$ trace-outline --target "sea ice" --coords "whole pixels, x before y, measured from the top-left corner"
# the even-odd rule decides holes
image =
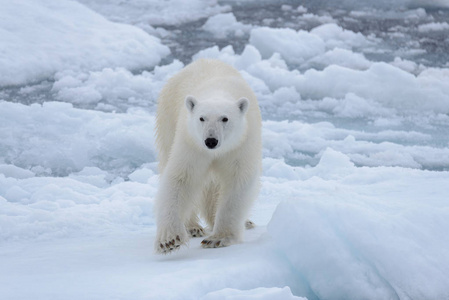
[[[227,13],[225,14],[220,14],[210,17],[207,21],[202,28],[207,31],[213,34],[216,38],[223,39],[227,37],[227,36],[231,34],[235,36],[241,36],[250,30],[252,27],[251,25],[247,25],[237,21],[235,16],[231,13]]]
[[[418,298],[443,299],[449,296],[448,285],[449,257],[446,253],[447,242],[443,228],[449,228],[449,216],[446,207],[446,190],[443,183],[448,177],[448,172],[430,174],[426,171],[383,167],[371,169],[354,167],[341,153],[328,149],[323,155],[317,167],[309,170],[309,179],[283,184],[296,191],[278,206],[268,227],[274,243],[297,271],[303,275],[304,279],[319,299],[411,299]],[[329,176],[335,170],[339,170],[337,177]]]
[[[153,67],[159,63],[161,59],[171,53],[167,46],[162,45],[158,39],[133,26],[111,22],[75,1],[37,0],[35,1],[23,1],[13,2],[3,1],[0,13],[0,64],[0,86],[17,85],[40,81],[49,78],[56,72],[68,69],[81,70],[99,70],[105,67],[122,67],[130,69],[140,69]]]
[[[437,39],[447,32],[445,0],[358,1],[344,0],[321,7],[319,3],[286,6],[272,1],[234,1],[198,0],[92,1],[21,0],[12,2],[1,1],[0,17],[0,298],[9,300],[42,299],[229,299],[449,299],[448,209],[449,151],[449,73],[444,55],[445,41]],[[157,256],[151,251],[156,229],[152,210],[159,183],[156,149],[154,143],[154,122],[158,93],[167,80],[191,59],[193,53],[192,60],[204,57],[220,59],[237,67],[258,96],[263,118],[263,168],[260,194],[250,217],[257,228],[246,231],[244,243],[221,249],[201,249],[201,239],[190,239],[189,246],[170,256]]]

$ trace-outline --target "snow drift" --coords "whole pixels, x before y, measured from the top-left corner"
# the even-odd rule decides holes
[[[13,3],[2,1],[2,8],[0,12],[0,63],[0,86],[17,85],[43,80],[48,78],[58,71],[69,69],[84,70],[99,70],[105,67],[123,67],[131,69],[138,69],[151,68],[160,62],[161,58],[166,56],[171,52],[157,38],[150,36],[140,29],[129,25],[110,22],[103,17],[74,1],[43,0],[29,1],[20,0]]]

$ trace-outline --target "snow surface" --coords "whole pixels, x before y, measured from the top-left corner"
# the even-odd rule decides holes
[[[368,1],[344,1],[321,8],[316,2],[228,1],[156,1],[25,0],[10,2],[0,0],[0,213],[0,299],[310,299],[449,299],[449,188],[449,63],[445,60],[448,6],[446,1],[400,1],[393,8],[390,1],[376,2],[376,8],[362,8]],[[165,82],[191,60],[203,57],[217,58],[236,66],[255,91],[260,103],[263,119],[263,172],[260,195],[250,217],[258,226],[246,232],[244,243],[221,249],[201,249],[201,239],[191,239],[189,246],[170,256],[155,256],[152,246],[156,229],[152,210],[159,179],[153,133],[157,96]]]
[[[217,38],[223,39],[230,35],[241,36],[250,30],[252,26],[243,24],[237,21],[235,16],[231,13],[227,13],[225,14],[219,14],[209,18],[203,26],[202,28],[206,31],[210,32]]]
[[[0,22],[0,78],[0,86],[15,85],[46,79],[58,71],[69,69],[84,69],[95,70],[107,67],[123,67],[133,69],[152,67],[160,62],[161,58],[169,54],[169,49],[160,43],[158,39],[148,35],[138,28],[123,24],[112,23],[84,6],[74,1],[40,0],[33,1],[19,0],[11,4],[6,1],[1,1]]]
[[[421,32],[437,31],[441,30],[445,30],[449,29],[449,24],[446,22],[436,22],[438,23],[433,23],[423,24],[418,26],[418,30]]]

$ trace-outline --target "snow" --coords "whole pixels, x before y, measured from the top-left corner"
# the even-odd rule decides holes
[[[235,16],[231,13],[227,13],[225,14],[219,14],[209,18],[203,26],[203,30],[210,32],[217,38],[222,39],[226,38],[228,35],[232,34],[236,36],[241,36],[250,30],[252,26],[243,24],[237,21]]]
[[[423,24],[418,26],[418,30],[419,32],[423,32],[436,31],[445,30],[449,29],[449,24],[446,22],[436,22],[438,23],[433,23]]]
[[[0,38],[2,42],[0,46],[0,86],[17,85],[38,81],[48,78],[58,71],[70,69],[97,70],[107,67],[149,68],[159,63],[161,59],[169,54],[169,49],[156,38],[148,35],[138,28],[123,24],[112,23],[75,1],[40,0],[32,1],[20,0],[11,4],[7,1],[3,1],[0,13]]]
[[[258,49],[265,58],[269,57],[274,53],[280,53],[285,60],[286,58],[289,62],[296,63],[301,63],[305,60],[313,57],[316,55],[324,53],[325,49],[325,42],[317,36],[304,31],[297,31],[287,28],[277,29],[279,28],[273,28],[264,27],[253,29],[251,32],[250,43]]]
[[[201,57],[218,58],[234,64],[237,68],[242,66],[242,60],[247,62],[244,69],[254,77],[262,79],[269,88],[273,91],[284,86],[293,86],[300,95],[297,99],[327,99],[326,97],[337,99],[346,98],[351,92],[364,99],[360,101],[373,101],[374,105],[370,106],[368,110],[376,109],[367,113],[384,114],[388,115],[393,109],[397,113],[409,113],[427,111],[443,113],[449,113],[449,87],[447,83],[449,78],[447,69],[439,70],[430,69],[422,72],[417,76],[385,62],[370,63],[359,54],[360,62],[349,59],[347,64],[339,63],[333,63],[322,70],[316,69],[310,69],[301,74],[295,70],[291,71],[282,67],[285,63],[280,65],[271,63],[275,59],[282,62],[282,58],[268,56],[273,55],[272,51],[265,52],[267,46],[256,43],[255,47],[247,46],[241,56],[235,56],[233,48],[224,48],[220,51],[215,47],[204,50],[194,57],[196,59]],[[297,33],[291,30],[283,30],[280,35],[273,35],[273,37],[280,38],[282,34],[287,33],[284,42],[296,43],[290,40],[290,34],[296,35]],[[261,28],[260,37],[265,36],[278,29]],[[278,47],[280,51],[284,51],[284,57],[286,52],[295,49],[286,50],[280,43],[272,42],[273,47]],[[250,64],[245,56],[246,52],[252,52]],[[365,114],[354,107],[355,111],[352,115]],[[322,58],[320,62],[325,64],[328,60],[321,56],[317,56]],[[270,58],[266,60],[259,58],[264,56]],[[323,52],[312,50],[313,54]],[[309,57],[305,53],[300,57]],[[254,29],[250,37],[253,38]],[[257,93],[258,88],[253,86]],[[357,81],[357,85],[352,84]],[[343,52],[347,54],[352,52]]]
[[[3,160],[25,169],[30,169],[39,175],[66,176],[73,172],[79,172],[85,167],[98,167],[108,170],[117,170],[134,168],[155,160],[154,139],[153,133],[154,115],[138,110],[124,114],[108,114],[97,111],[87,111],[76,109],[69,103],[53,102],[46,102],[42,105],[34,104],[29,106],[1,101],[0,106],[0,125],[2,129],[0,135],[2,142],[0,146]]]
[[[376,8],[361,8],[370,1],[342,1],[338,10],[317,4],[283,5],[273,1],[228,1],[226,6],[216,1],[89,1],[20,0],[13,4],[1,0],[0,23],[0,282],[0,299],[311,299],[449,299],[449,261],[447,232],[449,228],[449,137],[449,69],[444,55],[447,8],[445,1],[422,1],[376,2]],[[259,100],[263,118],[263,171],[260,194],[250,216],[257,228],[246,231],[244,243],[221,249],[201,249],[201,239],[191,239],[188,246],[167,257],[152,253],[156,229],[152,206],[159,182],[154,134],[157,95],[167,80],[189,62],[202,57],[218,58],[236,67],[253,88]]]
[[[372,42],[361,34],[346,30],[333,23],[318,26],[309,32],[302,30],[297,31],[287,28],[274,28],[262,27],[251,30],[250,43],[256,47],[261,53],[263,57],[268,58],[274,53],[279,53],[288,63],[300,64],[319,55],[324,55],[326,50],[333,50],[341,48],[346,49],[358,48],[371,45]]]
[[[449,297],[448,284],[449,259],[445,252],[445,234],[441,229],[449,227],[449,217],[447,207],[447,192],[444,183],[448,178],[448,174],[428,174],[422,171],[412,171],[408,169],[379,167],[375,169],[357,168],[343,154],[327,148],[317,167],[302,174],[303,179],[283,183],[296,191],[289,191],[292,196],[278,206],[268,226],[268,231],[286,259],[301,273],[312,288],[319,299],[394,299],[443,299]],[[331,171],[336,169],[340,170],[337,175]]]
[[[331,65],[336,65],[352,69],[365,70],[369,68],[373,64],[368,60],[366,59],[364,55],[359,53],[355,53],[350,50],[338,48],[333,49],[328,51],[309,60],[308,63],[312,66],[316,68],[324,68]]]
[[[302,95],[307,98],[318,99],[325,97],[341,98],[350,92],[354,92],[358,95],[367,99],[371,99],[387,107],[406,111],[427,110],[436,112],[449,113],[449,99],[447,96],[449,92],[449,85],[447,84],[449,77],[444,73],[436,75],[424,73],[416,76],[386,63],[381,62],[379,63],[374,63],[366,70],[356,70],[336,65],[332,65],[321,71],[310,69],[297,79],[296,86]],[[321,87],[322,82],[327,84],[327,90]],[[353,82],[357,82],[357,85],[353,86]]]
[[[335,24],[332,23],[328,24],[324,24],[312,29],[309,33],[320,37],[325,43],[327,49],[332,49],[336,47],[348,47],[352,48],[363,47],[367,46],[371,44],[370,40],[362,34],[353,32],[349,30],[346,30]]]
[[[111,111],[120,109],[124,105],[116,105],[121,102],[138,104],[141,106],[148,106],[153,105],[156,101],[158,94],[166,80],[173,75],[183,67],[182,63],[176,60],[172,63],[161,67],[156,66],[153,73],[145,71],[140,74],[136,75],[124,68],[105,68],[100,71],[79,72],[67,71],[62,71],[55,74],[55,81],[52,85],[52,90],[55,94],[56,99],[62,101],[76,104],[82,107],[95,107],[100,110]]]

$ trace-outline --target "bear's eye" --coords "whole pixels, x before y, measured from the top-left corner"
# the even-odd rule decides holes
[[[222,122],[226,122],[224,123],[228,122],[228,118],[226,117],[225,116],[222,120]]]
[[[204,122],[204,119],[205,118],[201,117],[198,119],[202,122]]]

